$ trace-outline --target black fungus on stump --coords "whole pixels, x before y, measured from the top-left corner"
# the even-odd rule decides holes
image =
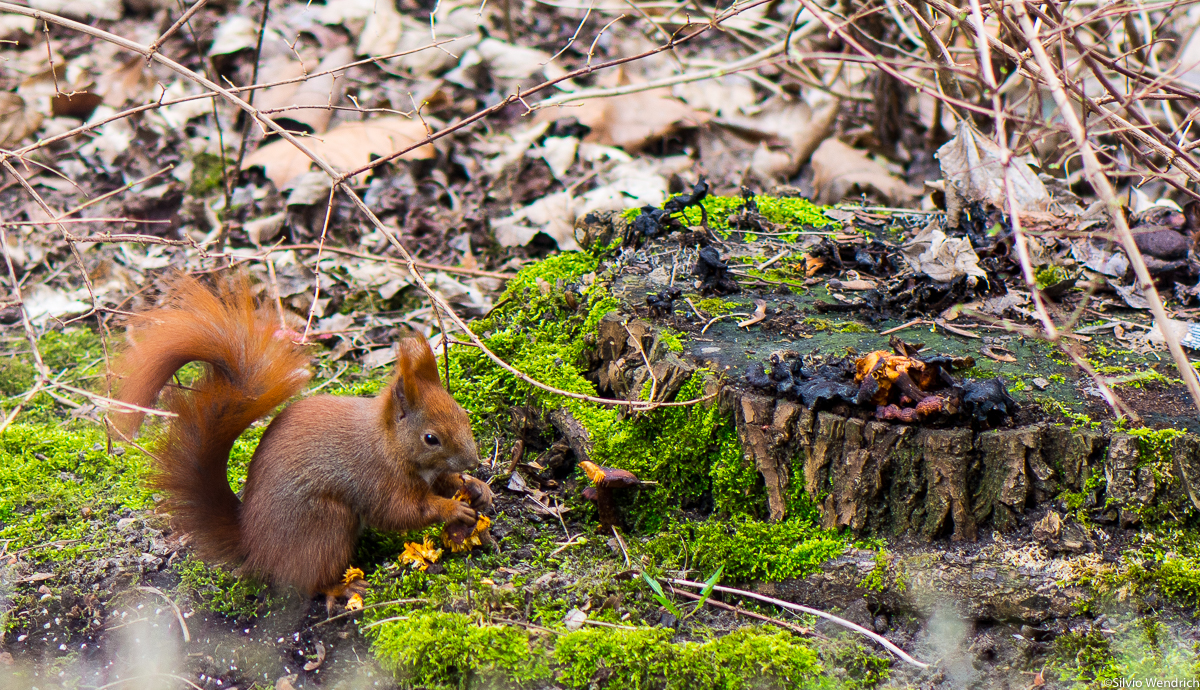
[[[646,303],[652,316],[661,317],[668,316],[673,312],[674,302],[682,296],[682,292],[679,288],[669,287],[659,292],[647,294]]]
[[[728,265],[724,262],[715,248],[710,246],[701,249],[696,263],[691,273],[700,280],[700,294],[709,294],[726,295],[738,292],[740,288],[733,276],[729,272]]]

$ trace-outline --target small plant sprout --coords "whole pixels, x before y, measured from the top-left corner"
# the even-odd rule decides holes
[[[714,588],[718,583],[725,567],[721,565],[706,581],[694,608],[686,614],[682,613],[672,600],[666,596],[660,584],[653,578],[643,572],[642,576],[649,586],[655,599],[670,613],[679,621],[682,622],[695,615],[706,603]]]

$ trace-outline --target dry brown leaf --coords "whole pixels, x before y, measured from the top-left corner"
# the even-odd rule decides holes
[[[421,122],[397,116],[388,116],[366,121],[342,123],[321,136],[302,139],[303,143],[337,170],[345,172],[359,168],[370,162],[372,156],[384,157],[408,147],[426,136],[425,126]],[[257,165],[264,167],[267,176],[278,188],[282,188],[292,179],[309,171],[312,160],[285,140],[278,140],[259,148],[244,159],[243,170]],[[427,143],[401,156],[405,160],[431,159],[436,154],[433,145]]]
[[[805,255],[804,271],[807,278],[810,278],[827,263],[823,259],[809,255]]]
[[[539,50],[509,43],[492,38],[485,38],[475,48],[482,60],[487,66],[494,79],[519,80],[527,79],[540,72],[551,59],[551,55]]]
[[[513,215],[495,220],[492,225],[497,241],[503,246],[523,246],[532,240],[534,236],[540,232],[552,237],[562,251],[579,249],[574,233],[574,224],[577,214],[576,208],[577,202],[568,190],[543,197],[527,207],[520,209]]]
[[[277,54],[263,60],[260,69],[259,80],[268,83],[300,78],[304,76],[307,68],[315,68],[314,64],[306,65],[297,60],[294,55],[284,54]],[[293,104],[293,97],[300,86],[302,81],[270,87],[257,92],[254,99],[255,106],[265,111],[273,111]],[[287,117],[291,114],[280,115],[272,112],[272,117]]]
[[[755,300],[756,309],[750,318],[737,323],[737,327],[747,327],[762,322],[766,317],[766,311],[767,305],[764,300]]]
[[[965,275],[986,280],[987,274],[979,265],[979,259],[968,238],[949,238],[938,226],[938,222],[932,222],[915,237],[901,247],[902,256],[907,265],[914,271],[923,273],[940,282],[948,282]]]
[[[340,0],[326,4],[319,14],[319,21],[327,25],[340,26],[349,31],[357,42],[356,52],[361,55],[380,56],[427,47],[433,34],[439,39],[450,39],[449,43],[435,49],[427,49],[399,57],[389,62],[392,66],[409,71],[418,77],[428,77],[451,68],[459,62],[459,57],[481,40],[477,27],[483,21],[477,7],[471,3],[440,2],[434,13],[434,27],[430,26],[427,14],[409,16],[400,12],[393,3],[381,3],[374,0]]]
[[[0,148],[11,149],[40,128],[43,118],[41,113],[31,111],[22,97],[14,93],[0,93]]]
[[[103,104],[117,109],[130,101],[143,100],[151,94],[157,83],[150,71],[146,69],[146,59],[140,55],[135,55],[117,67],[102,74],[96,79],[95,91],[103,97]]]
[[[1008,208],[1008,201],[1005,189],[1004,151],[968,121],[964,120],[959,123],[955,137],[939,148],[936,155],[945,181],[947,215],[952,226],[957,224],[958,215],[968,203],[982,201],[998,208]],[[1050,199],[1045,186],[1028,164],[1030,156],[1011,158],[1008,164],[1008,178],[1012,183],[1014,198],[1023,214],[1034,211],[1043,211]]]
[[[103,102],[103,98],[98,94],[83,90],[67,93],[58,93],[51,98],[51,112],[54,117],[68,117],[83,120],[88,119],[96,108]]]
[[[919,194],[921,190],[910,186],[887,171],[882,164],[869,158],[865,152],[851,147],[831,137],[822,143],[811,156],[814,173],[813,185],[816,190],[816,203],[831,204],[840,201],[851,193],[853,189],[874,190],[890,203],[898,205],[909,201]]]
[[[681,127],[696,126],[708,121],[711,116],[695,109],[672,97],[662,90],[656,90],[585,101],[580,108],[566,111],[592,130],[586,140],[622,148],[628,151],[636,151],[654,140],[667,136]],[[552,109],[545,112],[543,119],[553,120],[564,116],[562,111]]]
[[[315,134],[326,131],[333,113],[332,108],[320,106],[336,105],[340,99],[344,80],[341,73],[313,77],[301,82],[286,84],[266,89],[256,98],[256,105],[265,111],[272,111],[276,119],[283,118],[308,126]],[[285,80],[305,76],[307,67],[314,73],[325,72],[352,62],[354,55],[350,46],[342,46],[331,51],[315,66],[305,66],[290,55],[280,55],[263,65],[261,80],[269,82]]]
[[[863,291],[876,288],[877,284],[868,280],[857,279],[853,280],[832,280],[828,281],[828,286],[832,289],[854,291]]]
[[[233,13],[224,19],[217,25],[213,39],[208,52],[210,56],[231,54],[244,50],[254,50],[258,43],[258,22],[245,14]],[[271,38],[264,36],[264,45],[267,40],[272,40],[278,38],[278,32],[268,29]]]
[[[315,645],[316,658],[308,662],[303,666],[304,670],[310,672],[320,668],[324,661],[326,656],[326,650],[323,642],[318,640]]]
[[[124,7],[121,0],[30,0],[29,6],[36,9],[73,18],[82,19],[90,18],[113,21],[121,19],[123,15]]]
[[[760,141],[760,147],[755,151],[751,164],[752,171],[762,179],[790,178],[795,176],[817,148],[829,135],[839,110],[839,102],[835,100],[827,102],[814,111],[804,102],[796,99],[786,100],[774,98],[764,103],[762,109],[753,116],[728,118],[718,122],[741,136]]]
[[[738,117],[741,112],[748,111],[754,107],[758,99],[752,82],[741,74],[732,74],[719,78],[674,85],[672,93],[694,108],[716,114],[722,117]]]
[[[989,358],[999,362],[1008,363],[1016,363],[1017,359],[1007,349],[996,347],[984,347],[979,351]]]

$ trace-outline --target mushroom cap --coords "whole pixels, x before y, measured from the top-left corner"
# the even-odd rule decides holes
[[[639,485],[640,481],[634,474],[626,470],[604,467],[588,461],[583,461],[578,465],[595,487],[606,488],[625,488]]]
[[[874,378],[878,384],[878,388],[871,397],[871,402],[877,405],[886,405],[894,383],[903,375],[907,375],[916,380],[917,386],[923,388],[921,381],[925,372],[925,366],[922,361],[909,357],[891,354],[885,351],[873,351],[855,361],[856,373],[855,380],[861,384],[869,377]]]
[[[922,371],[925,367],[924,362],[914,358],[890,354],[885,351],[874,351],[856,360],[856,381],[861,382],[867,375],[873,375],[878,379],[892,381],[901,373],[913,374]]]

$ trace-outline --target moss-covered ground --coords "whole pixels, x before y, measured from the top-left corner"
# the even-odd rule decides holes
[[[507,476],[493,477],[501,496],[495,518],[496,550],[445,557],[434,572],[414,571],[397,561],[405,542],[423,535],[364,534],[357,559],[373,582],[360,623],[378,664],[406,687],[591,686],[600,678],[612,688],[845,686],[829,670],[853,665],[860,686],[886,678],[888,663],[865,647],[827,648],[780,628],[751,625],[703,608],[683,625],[663,627],[663,608],[633,571],[704,578],[723,565],[723,582],[779,581],[808,574],[845,548],[845,537],[818,529],[810,514],[776,525],[761,520],[763,498],[754,473],[745,469],[731,418],[712,402],[640,413],[543,394],[502,372],[475,349],[454,348],[449,365],[454,394],[472,415],[481,448],[508,448],[520,432],[509,423],[513,406],[543,412],[563,406],[589,430],[599,464],[628,469],[654,484],[623,503],[623,543],[596,533],[594,508],[578,498],[581,476],[565,467],[557,500],[571,509],[561,520],[531,511],[528,502],[501,489]],[[189,557],[143,485],[149,463],[141,449],[110,443],[94,416],[75,414],[44,393],[28,402],[22,414],[0,437],[0,539],[8,575],[1,593],[4,639],[18,655],[32,644],[64,669],[83,662],[66,640],[102,640],[106,608],[119,609],[129,588],[152,584],[187,611],[251,631],[288,606],[285,594],[230,570]],[[561,389],[596,395],[595,385],[586,378],[589,338],[601,316],[617,307],[595,252],[559,255],[528,268],[511,282],[497,309],[473,326],[495,352],[523,371]],[[46,363],[77,386],[104,392],[103,353],[98,335],[81,327],[44,338]],[[228,477],[236,490],[244,482],[246,466],[265,426],[249,429],[235,446]],[[10,405],[33,381],[33,366],[16,354],[0,378]],[[336,394],[373,394],[386,378],[350,370],[331,387]],[[677,394],[679,400],[704,397],[711,375],[700,371]],[[564,617],[576,608],[590,621],[581,629],[567,629]],[[4,677],[20,686],[36,678],[36,667]],[[150,424],[138,445],[151,448],[161,428]],[[55,608],[86,596],[87,606],[74,605],[69,616]],[[532,458],[540,441],[531,438]]]
[[[907,574],[887,558],[890,542],[854,543],[851,535],[821,530],[813,498],[794,490],[787,521],[767,522],[761,477],[744,463],[731,413],[712,402],[640,412],[548,394],[509,375],[472,347],[454,347],[448,363],[453,394],[471,415],[479,445],[494,461],[485,471],[498,495],[493,548],[445,555],[426,572],[399,561],[405,543],[438,533],[401,535],[365,532],[356,559],[372,583],[364,611],[326,624],[323,603],[306,603],[299,615],[287,593],[189,556],[143,486],[148,460],[136,447],[111,445],[89,410],[74,410],[47,394],[36,396],[0,438],[0,611],[4,649],[37,657],[38,664],[11,671],[0,665],[0,685],[50,687],[44,673],[86,662],[89,648],[125,624],[111,621],[138,608],[125,597],[138,586],[154,586],[190,617],[197,641],[217,627],[264,641],[267,661],[231,661],[208,676],[243,687],[272,687],[275,674],[315,660],[317,640],[330,649],[326,664],[300,674],[297,687],[333,674],[340,664],[362,663],[412,688],[555,687],[651,688],[870,687],[907,684],[885,653],[860,641],[814,637],[704,606],[684,622],[673,620],[639,575],[704,579],[722,568],[722,584],[768,589],[804,578],[856,545],[877,554],[855,581],[865,598],[905,591]],[[1046,678],[1082,686],[1158,668],[1195,676],[1197,659],[1182,618],[1144,613],[1200,605],[1200,542],[1189,505],[1156,505],[1120,560],[1094,562],[1076,581],[1089,590],[1089,625],[1064,631],[1041,652]],[[557,255],[527,268],[511,281],[492,312],[471,325],[492,351],[523,372],[562,390],[597,396],[589,371],[597,324],[625,298],[607,264],[611,249]],[[588,431],[595,463],[632,471],[650,484],[619,502],[625,525],[618,538],[597,532],[597,514],[579,494],[586,482],[543,417],[563,408]],[[1017,364],[978,357],[974,376],[1004,376],[1027,403],[1044,396],[1066,422],[1093,425],[1087,407],[1067,400],[1079,376],[1058,352],[1036,342],[1011,337],[1005,346],[1022,358]],[[46,363],[65,382],[103,392],[103,348],[95,332],[79,327],[43,338]],[[882,326],[842,314],[809,318],[802,328],[825,348],[863,351],[883,346]],[[329,386],[330,371],[321,369],[312,386],[325,392],[370,396],[382,386],[386,376],[350,369]],[[7,357],[0,379],[5,409],[16,402],[34,379],[28,357],[18,352]],[[1169,474],[1173,432],[1140,430],[1144,466]],[[1143,355],[1096,346],[1087,357],[1114,376],[1151,366]],[[522,474],[548,494],[541,506],[521,492],[508,490],[508,455],[518,439],[524,443]],[[264,426],[249,429],[234,449],[229,478],[237,490]],[[823,300],[822,286],[803,286],[802,269],[783,266],[759,276],[791,285],[790,295]],[[745,298],[701,298],[693,301],[708,317],[754,310]],[[702,399],[722,370],[694,373],[675,399]],[[744,600],[731,600],[750,611],[812,629],[815,620]],[[943,328],[924,326],[914,334],[935,350],[962,348]],[[692,334],[667,333],[667,348],[689,353],[699,347]],[[1045,364],[1046,391],[1033,391],[1027,356]],[[708,201],[709,222],[720,229],[734,206]],[[766,341],[743,347],[745,361],[761,361],[770,348]],[[718,338],[737,332],[733,318],[715,322],[708,334]],[[792,215],[795,229],[835,227]],[[685,612],[695,604],[668,589],[668,596]],[[157,430],[150,427],[142,441],[152,446]],[[286,665],[269,658],[274,642]]]

